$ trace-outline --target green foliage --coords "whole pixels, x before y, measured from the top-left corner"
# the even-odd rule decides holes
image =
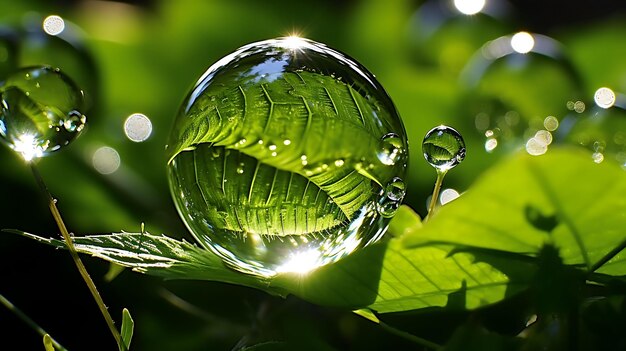
[[[160,236],[127,233],[74,238],[77,250],[129,267],[141,272],[170,279],[197,279],[221,281],[254,287],[282,296],[293,294],[317,304],[354,309],[367,307],[379,313],[407,311],[433,307],[462,310],[473,309],[495,303],[532,287],[536,288],[549,307],[560,301],[569,306],[558,291],[567,291],[569,283],[577,280],[568,277],[568,271],[583,273],[624,241],[622,230],[625,224],[626,205],[619,194],[626,192],[626,181],[621,170],[613,165],[597,165],[588,161],[585,154],[564,150],[555,150],[542,157],[518,155],[487,173],[466,193],[442,209],[424,225],[406,209],[398,218],[404,225],[393,224],[392,228],[416,228],[408,232],[396,234],[395,238],[373,245],[331,265],[324,266],[306,275],[281,274],[269,279],[261,279],[238,273],[228,268],[212,253],[187,242]],[[620,277],[626,274],[626,261],[617,255],[596,271]],[[32,238],[60,247],[65,247],[61,241],[25,234]],[[602,192],[603,184],[611,184],[615,192]],[[585,207],[573,199],[589,200]],[[541,215],[535,213],[555,215],[558,220]],[[550,282],[549,287],[536,282]],[[512,180],[507,174],[518,174]],[[587,184],[589,179],[595,179],[594,184]],[[603,201],[591,201],[599,196]],[[561,179],[569,179],[565,186]],[[563,277],[561,281],[549,277]]]
[[[129,351],[132,338],[134,331],[134,321],[128,309],[124,308],[122,312],[122,322],[120,332],[122,340],[127,350]]]
[[[607,157],[601,165],[592,164],[589,154],[551,155],[555,144],[578,144],[577,134],[611,138],[623,129],[623,110],[597,111],[591,99],[596,88],[605,86],[624,91],[626,23],[619,11],[609,11],[597,21],[569,21],[573,13],[587,13],[577,4],[537,28],[538,12],[515,13],[503,20],[482,14],[449,18],[433,27],[417,1],[300,2],[283,1],[270,5],[250,0],[200,2],[192,0],[150,2],[150,7],[122,5],[110,11],[115,2],[82,2],[77,8],[38,0],[4,1],[1,27],[36,23],[36,14],[58,13],[82,27],[84,36],[78,56],[52,45],[58,37],[39,37],[20,47],[20,58],[12,55],[12,42],[0,42],[0,73],[12,72],[10,65],[53,64],[67,73],[88,72],[77,79],[91,104],[87,132],[65,151],[39,164],[70,228],[91,253],[161,277],[203,279],[256,287],[252,290],[228,284],[168,281],[124,273],[102,288],[116,310],[130,303],[136,323],[133,347],[145,349],[227,349],[236,344],[264,350],[291,349],[282,324],[294,327],[289,337],[316,345],[330,339],[340,349],[390,348],[413,349],[379,327],[344,310],[366,306],[379,309],[367,315],[446,345],[447,349],[516,349],[522,341],[524,350],[559,347],[578,326],[578,349],[623,349],[626,314],[624,268],[624,174]],[[412,153],[405,203],[390,224],[387,241],[304,277],[283,276],[264,281],[230,271],[214,256],[179,238],[188,237],[171,203],[165,178],[163,148],[179,104],[192,82],[215,60],[245,43],[283,35],[293,29],[305,31],[301,34],[349,53],[376,74],[403,116]],[[76,307],[89,304],[78,291],[64,298],[76,277],[63,254],[3,234],[0,245],[5,270],[2,293],[14,293],[36,318],[49,327]],[[562,70],[558,62],[525,60],[502,62],[474,89],[462,83],[460,74],[483,43],[518,30],[520,25],[559,40],[578,78]],[[569,136],[563,123],[547,155],[536,159],[521,155],[492,169],[523,143],[499,144],[494,153],[485,153],[485,134],[474,126],[476,114],[513,111],[520,113],[521,120],[531,122],[548,114],[577,123]],[[56,230],[22,161],[2,147],[0,227],[52,234]],[[432,188],[433,170],[419,158],[419,142],[426,131],[441,123],[454,126],[464,135],[469,157],[446,177],[445,186],[465,193],[422,224],[418,218],[425,215],[425,200]],[[90,349],[98,337],[100,319],[89,322],[86,308],[77,324],[51,334]],[[148,114],[155,128],[152,137],[142,144],[127,141],[121,128],[127,115],[136,112]],[[123,166],[112,176],[95,173],[91,163],[94,150],[106,144],[119,151]],[[153,296],[163,287],[177,291],[191,303],[217,317],[211,320],[172,306]],[[176,235],[177,240],[138,234],[82,239],[81,234],[134,229],[144,220],[152,232]],[[257,313],[267,300],[277,302],[262,331],[249,332],[241,325],[258,327]],[[297,299],[268,297],[257,289],[284,296],[293,293],[315,303],[344,307],[297,309],[308,305]],[[565,100],[583,100],[588,108],[581,115],[565,109]],[[85,260],[96,279],[107,267],[97,260]],[[11,337],[20,324],[0,316],[11,325],[2,329]],[[552,311],[530,324],[528,317],[538,311]],[[41,348],[41,339],[35,337],[31,348]],[[40,286],[59,286],[41,294]],[[132,247],[146,247],[140,256]],[[436,290],[429,279],[448,291]],[[378,314],[402,309],[410,312]]]

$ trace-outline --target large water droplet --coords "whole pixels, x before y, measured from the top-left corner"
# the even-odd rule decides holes
[[[406,172],[407,142],[404,127],[389,97],[374,77],[363,67],[344,55],[321,44],[301,38],[280,38],[246,45],[211,66],[188,96],[172,130],[168,144],[168,175],[172,196],[180,214],[191,233],[202,245],[219,255],[227,264],[240,271],[269,277],[279,272],[303,272],[337,260],[378,239],[404,196],[404,183],[400,180]],[[239,140],[250,141],[240,145]]]
[[[465,157],[466,150],[464,141],[461,135],[454,129],[450,127],[441,125],[432,129],[425,135],[422,146],[424,156],[431,165],[440,171],[446,171],[454,167],[462,161]]]
[[[75,85],[71,79],[58,70],[47,67],[30,67],[18,71],[9,76],[0,88],[1,103],[0,121],[1,125],[0,132],[1,140],[24,157],[27,161],[47,154],[69,144],[83,130],[87,118],[81,113],[83,109],[83,98],[82,91]]]

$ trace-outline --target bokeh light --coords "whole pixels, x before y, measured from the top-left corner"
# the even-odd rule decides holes
[[[92,162],[93,166],[99,173],[107,175],[116,172],[119,168],[121,163],[121,159],[119,153],[113,148],[108,146],[104,146],[97,149],[94,153],[92,157]]]
[[[65,22],[63,18],[57,15],[50,15],[44,19],[42,25],[44,32],[50,35],[55,36],[61,34],[65,28]]]
[[[478,13],[482,11],[485,5],[485,0],[454,0],[454,5],[459,12],[466,15],[473,15]]]
[[[135,142],[142,142],[148,139],[152,132],[152,124],[150,120],[146,115],[139,113],[134,113],[127,118],[124,124],[124,132],[128,139]]]
[[[528,53],[532,51],[535,45],[535,39],[530,33],[526,32],[519,32],[515,34],[511,37],[510,44],[514,51],[518,53],[524,54]]]
[[[600,87],[602,88],[597,89],[594,95],[594,100],[597,106],[606,109],[611,107],[615,104],[616,98],[614,91],[609,88],[605,87]]]

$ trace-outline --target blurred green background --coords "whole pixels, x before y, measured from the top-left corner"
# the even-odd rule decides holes
[[[463,15],[451,1],[330,1],[241,1],[145,0],[136,2],[0,0],[0,81],[17,67],[43,63],[63,69],[84,89],[89,102],[87,131],[66,150],[45,158],[38,165],[70,229],[78,235],[139,230],[143,221],[148,232],[190,238],[174,210],[165,178],[164,144],[180,103],[204,70],[218,59],[246,43],[296,33],[347,53],[375,74],[397,106],[411,142],[407,203],[423,216],[436,174],[423,160],[420,144],[426,131],[439,124],[453,125],[465,138],[468,150],[465,162],[448,174],[443,187],[464,192],[485,169],[524,146],[539,130],[550,130],[552,143],[588,148],[591,162],[618,162],[626,167],[626,116],[622,92],[626,92],[626,5],[618,1],[519,1],[488,0],[481,14]],[[86,258],[87,265],[117,321],[123,307],[129,307],[136,321],[135,350],[220,350],[272,340],[288,340],[308,349],[360,350],[410,345],[346,311],[324,309],[293,299],[281,300],[247,288],[204,282],[166,282],[125,271],[109,284],[102,279],[108,268],[106,263]],[[111,350],[116,347],[67,254],[9,234],[0,233],[1,292],[71,350]],[[27,166],[5,146],[0,149],[0,228],[13,228],[53,236],[58,232]],[[443,342],[468,315],[425,312],[389,316],[398,324],[419,335]],[[4,343],[17,342],[21,351],[43,349],[39,337],[5,309],[0,308],[0,336]],[[514,333],[521,319],[510,310],[515,301],[479,313],[503,332]],[[124,133],[124,121],[133,113],[145,114],[152,122],[152,135],[144,142],[131,142]],[[528,54],[498,52],[497,42],[510,45],[510,36],[520,31],[533,33],[536,47]],[[94,167],[95,152],[104,146],[115,149],[121,161],[118,170],[104,175]],[[65,19],[65,30],[56,36],[43,33],[42,20],[53,13]],[[616,95],[616,106],[604,110],[593,101],[598,88],[609,87]],[[544,123],[547,116],[554,116],[561,126],[553,131]]]

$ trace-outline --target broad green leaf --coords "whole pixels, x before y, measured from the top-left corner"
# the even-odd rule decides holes
[[[469,249],[463,251],[451,245],[442,245],[405,249],[399,240],[375,244],[331,265],[324,266],[306,275],[282,274],[270,279],[263,279],[236,272],[224,266],[219,258],[210,252],[184,241],[178,241],[167,237],[144,234],[124,233],[73,238],[77,251],[90,254],[132,268],[136,271],[169,279],[193,279],[219,281],[253,287],[282,296],[293,294],[317,304],[355,309],[366,306],[381,313],[416,309],[436,306],[458,309],[475,308],[496,302],[526,287],[534,268],[524,260],[512,265],[511,257],[498,252]],[[65,245],[62,240],[42,238],[32,234],[16,232],[37,240],[61,248]]]
[[[129,350],[134,330],[134,322],[128,309],[124,307],[122,317],[121,331],[120,332],[122,340],[127,350]]]
[[[521,154],[486,173],[460,198],[445,206],[431,218],[421,231],[415,232],[402,238],[406,247],[413,248],[441,243],[491,249],[534,256],[546,242],[552,242],[558,249],[564,263],[589,268],[626,239],[626,173],[617,165],[609,162],[595,164],[587,153],[556,149],[538,157]],[[600,268],[597,272],[615,275],[626,275],[626,255],[622,252]]]

